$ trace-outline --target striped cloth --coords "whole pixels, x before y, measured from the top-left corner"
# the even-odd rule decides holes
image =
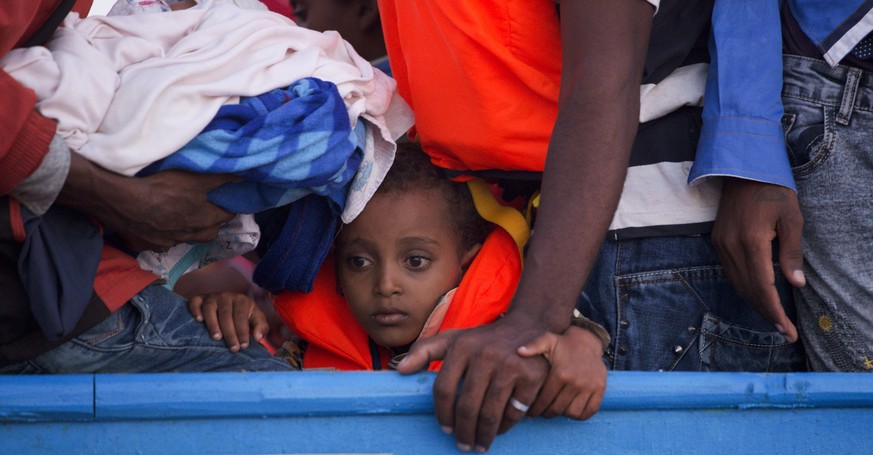
[[[345,105],[334,84],[315,78],[304,78],[283,89],[276,89],[255,97],[242,98],[239,104],[222,106],[216,116],[201,133],[177,152],[144,168],[139,174],[144,175],[170,169],[179,169],[202,173],[224,173],[238,175],[244,180],[223,185],[209,192],[209,200],[231,212],[248,214],[288,205],[294,209],[301,199],[308,201],[303,207],[321,206],[318,220],[290,217],[275,238],[263,238],[269,246],[265,259],[272,271],[268,280],[257,283],[274,292],[284,289],[308,291],[328,249],[353,178],[362,160],[366,122],[360,121],[352,130]],[[236,233],[239,223],[236,219],[224,227],[229,237],[239,239],[239,248],[225,244],[227,240],[198,245],[181,244],[164,253],[141,252],[138,262],[159,275],[170,288],[183,273],[218,260],[244,253],[240,248],[253,249],[257,242],[245,242],[246,238],[258,238],[260,232]],[[264,277],[264,267],[259,267],[255,278]]]
[[[254,213],[287,204],[312,193],[328,197],[340,212],[344,206],[349,183],[354,176],[362,155],[357,143],[359,134],[351,129],[346,108],[334,84],[314,78],[304,78],[283,89],[276,89],[255,97],[242,98],[239,104],[223,105],[215,117],[200,134],[175,153],[146,167],[138,174],[145,175],[169,169],[181,169],[201,173],[225,173],[239,175],[244,181],[225,184],[209,193],[210,201],[234,213]]]

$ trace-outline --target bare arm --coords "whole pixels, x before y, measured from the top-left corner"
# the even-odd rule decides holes
[[[135,249],[148,249],[161,250],[185,241],[201,242],[215,239],[220,224],[232,218],[231,214],[208,202],[207,193],[212,189],[230,180],[229,176],[200,174],[178,171],[165,171],[146,177],[127,177],[105,170],[73,152],[69,174],[57,201],[80,210],[98,219],[107,226],[120,231]]]
[[[535,234],[529,249],[521,282],[506,317],[491,325],[431,338],[415,345],[406,360],[397,368],[402,372],[414,371],[436,358],[446,359],[434,385],[435,410],[438,420],[446,431],[454,431],[460,449],[487,449],[498,431],[505,431],[525,415],[508,404],[510,396],[523,403],[532,403],[546,378],[547,366],[541,357],[521,359],[515,350],[546,332],[561,333],[568,327],[572,310],[594,262],[619,199],[639,118],[639,88],[654,8],[642,0],[618,0],[607,2],[588,0],[566,0],[561,3],[563,67],[558,117],[551,138],[542,187],[542,198]]]
[[[639,90],[652,16],[652,7],[641,0],[605,3],[578,0],[561,2],[563,66],[559,113],[552,136],[541,190],[542,195],[536,228],[525,262],[525,271],[510,312],[535,322],[537,327],[560,332],[568,326],[570,314],[599,250],[619,200],[639,119]]]

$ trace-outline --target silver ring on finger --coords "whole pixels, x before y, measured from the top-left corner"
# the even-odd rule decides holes
[[[510,405],[515,409],[525,414],[527,413],[530,407],[530,406],[525,404],[513,397],[510,397],[509,402]]]

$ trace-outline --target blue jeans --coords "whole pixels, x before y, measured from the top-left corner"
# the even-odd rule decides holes
[[[648,238],[605,242],[577,307],[583,314],[604,326],[612,338],[604,359],[608,368],[618,370],[737,371],[770,372],[803,370],[805,364],[801,343],[790,343],[768,322],[739,298],[724,274],[708,235],[696,236]],[[776,269],[777,285],[784,306],[792,320],[795,313],[790,286]]]
[[[804,222],[802,241],[807,285],[799,289],[796,296],[800,333],[806,346],[810,368],[817,371],[873,371],[873,268],[870,264],[873,259],[873,74],[856,69],[840,66],[832,68],[823,61],[785,55],[783,97],[785,112],[783,123]]]
[[[50,351],[30,360],[2,368],[0,374],[79,373],[197,372],[230,371],[292,371],[290,365],[284,360],[273,358],[265,348],[258,343],[251,343],[249,348],[232,354],[223,342],[212,340],[203,324],[196,321],[190,314],[185,299],[158,285],[152,285],[141,292],[101,323],[79,336]]]

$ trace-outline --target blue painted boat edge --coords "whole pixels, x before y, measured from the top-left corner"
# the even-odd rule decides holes
[[[0,376],[0,423],[12,421],[32,422],[37,421],[93,421],[95,416],[94,399],[95,394],[94,375],[46,375],[24,376]]]
[[[431,373],[402,376],[393,372],[306,372],[292,373],[120,374],[116,375],[0,376],[0,422],[40,422],[234,418],[431,414],[433,409],[432,388],[435,375]],[[873,375],[817,373],[756,374],[746,373],[610,372],[601,411],[744,409],[873,408]]]

